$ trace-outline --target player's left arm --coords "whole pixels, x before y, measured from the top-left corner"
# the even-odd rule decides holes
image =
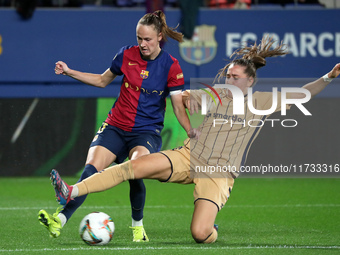
[[[180,92],[181,93],[173,94],[171,96],[171,100],[173,108],[174,113],[179,122],[184,129],[187,133],[188,137],[190,137],[190,130],[191,128],[190,121],[185,108],[182,101],[182,93]]]
[[[302,88],[309,90],[311,94],[311,97],[313,97],[320,93],[323,89],[325,89],[327,85],[331,82],[331,80],[339,76],[340,72],[340,63],[339,63],[334,66],[332,70],[322,77],[318,79],[303,86]],[[291,99],[295,99],[304,98],[306,94],[300,93],[288,93],[287,97]]]

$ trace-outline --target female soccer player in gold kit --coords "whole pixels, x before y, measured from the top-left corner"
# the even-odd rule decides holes
[[[226,83],[237,87],[244,93],[245,115],[238,115],[236,119],[241,119],[244,124],[228,123],[221,125],[214,125],[214,116],[233,116],[233,96],[228,89],[216,89],[221,99],[222,103],[208,105],[208,113],[205,117],[203,122],[197,129],[198,137],[185,140],[183,146],[175,149],[147,155],[106,169],[72,186],[67,185],[60,177],[57,171],[52,170],[51,177],[59,203],[66,204],[74,198],[86,194],[103,191],[111,188],[122,182],[133,179],[155,179],[165,182],[172,182],[184,184],[195,184],[194,195],[195,200],[191,226],[191,232],[195,241],[199,243],[211,243],[217,240],[217,230],[214,226],[216,216],[218,212],[225,204],[228,199],[239,170],[245,161],[250,147],[263,125],[248,125],[248,120],[253,119],[265,120],[269,115],[256,115],[249,110],[247,96],[248,88],[252,87],[256,80],[256,70],[266,65],[265,58],[288,54],[284,44],[280,44],[273,49],[274,40],[267,37],[262,39],[261,44],[242,48],[234,53],[237,57],[220,70],[218,78],[226,78]],[[335,78],[340,74],[340,64],[336,64],[330,72],[318,79],[303,86],[303,88],[309,91],[312,97],[320,92]],[[273,92],[256,92],[252,94],[252,105],[258,110],[265,110],[271,108],[273,101]],[[200,90],[183,91],[183,103],[191,113],[200,107],[201,97],[204,91]],[[204,168],[217,165],[224,166],[230,166],[238,171],[221,172],[213,175],[205,171],[197,172],[197,166]],[[287,93],[287,99],[300,99],[306,96],[302,93]],[[281,110],[280,95],[275,111]],[[290,108],[289,104],[286,108]]]

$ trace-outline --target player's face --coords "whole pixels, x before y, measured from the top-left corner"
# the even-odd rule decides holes
[[[252,86],[254,80],[252,77],[248,77],[246,73],[245,72],[246,67],[232,64],[228,69],[226,77],[226,84],[228,84],[236,86],[242,90],[244,94],[248,94],[247,93],[248,88]]]
[[[137,39],[137,40],[141,53],[145,59],[148,59],[152,60],[156,58],[160,52],[161,50],[160,46],[160,42],[162,38],[161,33],[157,33],[153,24],[152,26],[138,24],[136,29]]]

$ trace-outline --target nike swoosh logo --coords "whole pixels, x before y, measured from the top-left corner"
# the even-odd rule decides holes
[[[149,141],[147,141],[147,144],[151,146],[153,149],[153,147]]]
[[[137,65],[137,63],[133,63],[129,62],[128,64],[129,66],[136,65]]]

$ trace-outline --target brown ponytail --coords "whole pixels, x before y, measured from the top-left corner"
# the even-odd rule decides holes
[[[218,79],[225,77],[228,69],[232,64],[246,67],[245,72],[248,77],[256,78],[256,70],[266,65],[266,61],[265,58],[270,57],[274,57],[288,54],[287,47],[282,42],[273,49],[270,49],[275,42],[273,38],[268,36],[262,38],[260,45],[255,44],[251,46],[246,46],[242,48],[236,50],[230,57],[231,58],[235,56],[234,60],[226,65],[226,66],[219,71],[218,75]],[[237,56],[242,56],[238,58]]]
[[[177,28],[171,28],[167,26],[165,14],[160,10],[151,13],[146,14],[139,20],[138,24],[151,26],[149,25],[154,25],[157,32],[158,33],[162,33],[162,39],[163,41],[167,41],[168,36],[169,37],[179,42],[183,42],[183,34],[174,30]]]

